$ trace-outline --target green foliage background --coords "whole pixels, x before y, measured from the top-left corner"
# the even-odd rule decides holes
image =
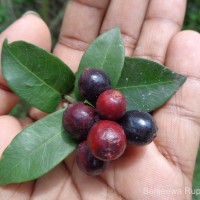
[[[197,30],[196,31],[200,32],[200,1],[198,0],[188,0],[187,8],[186,13],[185,19],[183,27],[183,29]]]
[[[0,0],[0,32],[1,32],[15,20],[23,15],[26,11],[30,11],[30,10],[38,12],[39,14],[47,24],[52,34],[52,39],[54,43],[59,33],[59,32],[66,5],[68,1],[69,0]]]
[[[65,8],[68,1],[66,0],[0,0],[0,33],[7,27],[15,20],[20,17],[23,13],[29,10],[36,10],[45,21],[49,27],[51,31],[53,44],[55,44],[56,39],[58,36]],[[183,27],[183,30],[187,29],[194,30],[200,32],[200,0],[188,0],[187,8],[186,13],[185,19]],[[198,189],[200,193],[200,149],[199,151],[196,164],[194,177],[193,182],[193,189]],[[12,112],[13,115],[22,117],[25,116],[29,106],[23,102],[17,106]],[[193,194],[193,200],[200,200],[200,194]]]

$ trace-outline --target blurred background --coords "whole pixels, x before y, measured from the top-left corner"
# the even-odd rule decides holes
[[[7,27],[15,20],[20,17],[23,13],[29,10],[37,11],[43,19],[47,24],[52,34],[52,40],[54,45],[59,33],[60,27],[62,22],[62,18],[67,4],[67,0],[0,0],[0,33]],[[188,0],[185,19],[184,21],[183,30],[187,29],[194,30],[200,32],[200,0]],[[193,200],[200,200],[200,149],[199,151],[196,164],[194,177],[193,182],[193,190],[198,189],[199,194],[193,194]],[[22,102],[15,107],[11,113],[13,115],[19,117],[24,117],[26,114],[29,107],[26,103],[22,101]]]
[[[54,44],[59,32],[62,19],[65,9],[68,0],[0,0],[0,32],[1,32],[15,20],[21,16],[21,15],[27,11],[32,10],[38,12],[43,19],[47,24],[52,34],[53,45]]]

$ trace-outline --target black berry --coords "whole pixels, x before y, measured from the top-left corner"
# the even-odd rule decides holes
[[[82,141],[84,142],[80,143],[77,149],[76,154],[76,158],[77,164],[81,171],[85,172],[88,175],[98,175],[104,171],[106,167],[107,163],[94,157],[91,153],[87,145],[86,141]]]
[[[114,160],[120,157],[123,153],[126,147],[126,136],[121,126],[115,122],[107,120],[102,120],[93,125],[89,132],[87,139],[87,143],[90,150],[93,155],[97,158],[104,161]]]
[[[120,91],[112,89],[109,89],[100,94],[100,95],[97,100],[96,105],[97,112],[99,113],[99,114],[103,119],[116,120],[122,117],[124,114],[126,110],[126,100],[124,96]]]
[[[125,114],[119,121],[119,123],[123,128],[125,132],[127,138],[127,142],[130,144],[135,145],[145,145],[150,143],[156,137],[157,127],[155,122],[152,116],[148,113],[140,111],[129,111],[125,113]]]
[[[96,115],[94,108],[81,102],[77,102],[77,103],[70,104],[64,112],[63,115],[63,126],[66,131],[74,138],[79,140],[83,140],[86,139],[88,133],[93,124],[95,123]]]
[[[108,77],[102,70],[94,68],[85,68],[79,79],[79,80],[78,84],[81,95],[86,99],[92,103],[95,103],[99,95],[106,90],[111,88],[111,84],[109,79]]]

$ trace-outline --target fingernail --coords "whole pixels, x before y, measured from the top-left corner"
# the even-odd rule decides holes
[[[26,12],[21,16],[24,17],[30,14],[37,16],[41,18],[41,16],[36,12],[31,10]]]

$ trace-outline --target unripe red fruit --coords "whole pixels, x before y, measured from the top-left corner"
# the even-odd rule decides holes
[[[117,120],[123,116],[126,110],[126,100],[123,94],[119,91],[117,90],[111,89],[103,92],[98,98],[96,103],[96,107],[97,111],[102,118],[105,119],[113,120]]]
[[[94,108],[85,104],[82,102],[78,102],[76,103],[70,104],[64,112],[63,115],[63,126],[66,131],[74,138],[79,140],[83,140],[87,138],[87,135],[90,129],[95,122],[96,113],[95,112]]]
[[[84,172],[88,175],[98,175],[104,171],[107,165],[107,162],[100,160],[94,157],[91,153],[87,145],[87,143],[86,141],[82,141],[84,142],[80,143],[77,149],[76,154],[76,161],[78,166],[80,170]]]
[[[93,125],[89,132],[87,139],[87,143],[90,150],[93,155],[97,158],[101,160],[106,161],[114,160],[118,158],[122,155],[125,150],[126,146],[126,137],[124,131],[120,125],[115,122],[107,120],[102,120]]]

